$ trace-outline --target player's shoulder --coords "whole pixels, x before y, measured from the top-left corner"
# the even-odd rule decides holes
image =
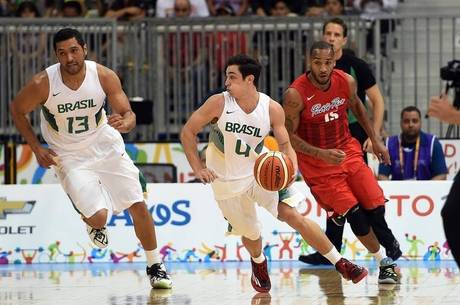
[[[101,64],[97,63],[96,64],[96,69],[99,77],[101,78],[105,78],[116,77],[116,73],[114,71],[107,67]]]
[[[28,88],[28,92],[34,92],[34,95],[39,96],[47,97],[49,92],[49,85],[50,83],[48,74],[45,69],[33,76],[27,85]]]

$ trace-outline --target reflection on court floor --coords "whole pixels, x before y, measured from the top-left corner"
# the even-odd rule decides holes
[[[271,262],[270,267],[272,286],[271,294],[257,293],[252,289],[250,282],[250,264],[237,262],[213,263],[194,263],[190,264],[174,263],[168,265],[174,281],[174,288],[170,290],[151,290],[145,274],[145,265],[138,263],[110,264],[106,263],[94,264],[73,264],[0,265],[0,305],[76,305],[91,304],[132,305],[149,304],[244,305],[301,305],[346,305],[351,304],[368,305],[389,305],[393,304],[416,305],[450,305],[459,304],[460,294],[460,277],[459,270],[453,261],[431,262],[400,262],[403,282],[398,285],[377,285],[378,271],[373,263],[364,262],[369,269],[369,276],[357,285],[343,280],[331,267],[321,268],[311,267],[295,261],[289,262]]]

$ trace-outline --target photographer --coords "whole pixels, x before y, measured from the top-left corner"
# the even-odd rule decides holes
[[[458,173],[455,178],[441,213],[447,242],[452,252],[453,257],[460,267],[460,236],[459,232],[458,221],[460,214],[460,179]],[[431,100],[428,111],[428,115],[439,119],[444,122],[451,124],[460,125],[460,111],[456,108],[453,105],[449,100],[446,94],[443,94],[439,97],[432,97]]]

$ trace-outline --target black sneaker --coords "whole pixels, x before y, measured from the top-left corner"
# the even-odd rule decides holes
[[[315,252],[315,253],[307,255],[300,255],[298,259],[299,259],[299,261],[312,265],[331,265],[333,264],[318,252]]]
[[[146,272],[150,279],[151,286],[154,288],[167,289],[173,288],[172,287],[172,282],[169,275],[166,272],[166,271],[165,267],[163,263],[158,263],[156,264],[155,264],[150,267],[146,266]]]
[[[396,270],[397,266],[393,261],[391,258],[387,257],[388,258],[385,258],[380,262],[378,283],[381,284],[395,284],[399,283],[401,277]]]
[[[261,263],[255,263],[251,257],[252,272],[251,279],[251,283],[254,289],[258,292],[269,292],[271,288],[271,284],[268,272],[267,262],[267,258]]]

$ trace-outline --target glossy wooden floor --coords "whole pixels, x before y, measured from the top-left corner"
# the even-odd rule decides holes
[[[250,265],[246,263],[226,263],[209,264],[195,263],[187,265],[178,263],[167,265],[174,279],[174,288],[170,290],[150,290],[143,264],[100,264],[50,265],[46,264],[30,265],[0,265],[0,305],[84,305],[88,304],[135,305],[154,304],[243,305],[348,305],[352,304],[367,305],[388,305],[392,304],[417,305],[452,305],[460,304],[460,273],[454,262],[427,263],[419,262],[400,262],[403,277],[401,285],[377,285],[377,273],[374,265],[364,262],[369,268],[369,276],[359,284],[352,284],[341,279],[337,272],[330,268],[312,268],[298,262],[273,262],[270,266],[272,290],[269,294],[257,294],[250,285]]]

